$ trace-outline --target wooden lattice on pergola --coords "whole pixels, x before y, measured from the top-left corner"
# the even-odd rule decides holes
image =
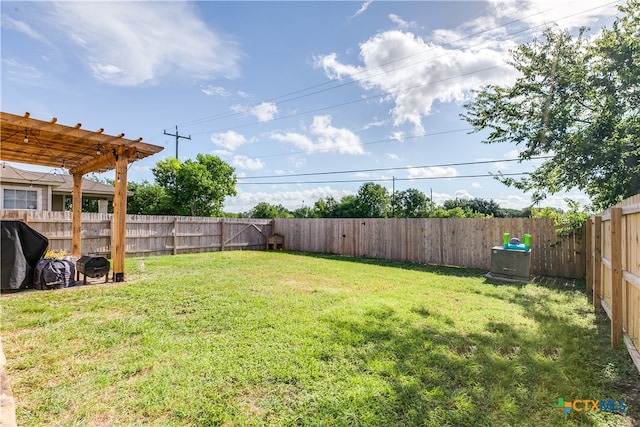
[[[115,169],[114,216],[113,220],[112,249],[113,270],[115,281],[124,281],[124,260],[126,241],[126,204],[127,172],[129,163],[159,153],[164,147],[144,143],[140,137],[134,140],[124,138],[124,134],[112,135],[105,134],[103,128],[93,131],[82,129],[80,122],[74,126],[59,125],[55,118],[48,121],[34,119],[27,113],[23,116],[0,112],[0,131],[1,137],[0,160],[68,169],[74,179],[72,198],[72,255],[81,256],[81,225],[82,175],[92,172],[103,172]]]

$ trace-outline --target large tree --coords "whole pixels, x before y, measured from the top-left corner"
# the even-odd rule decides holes
[[[165,191],[165,188],[156,183],[152,184],[145,180],[140,183],[132,182],[127,182],[127,189],[133,194],[127,198],[127,213],[131,214],[152,215],[159,215],[167,213],[171,210],[171,202]]]
[[[435,208],[435,204],[422,192],[414,188],[409,188],[409,189],[397,192],[392,196],[391,201],[393,216],[400,218],[414,218],[427,217]]]
[[[278,218],[290,218],[294,216],[283,206],[281,204],[275,205],[265,202],[260,202],[250,211],[248,212],[247,216],[250,218],[271,219]]]
[[[187,215],[194,216],[208,216],[221,215],[224,198],[236,194],[235,186],[236,180],[233,168],[216,156],[205,154],[198,154],[195,160],[188,160],[182,163],[173,157],[158,162],[152,170],[157,184],[163,188],[170,202],[165,208],[165,214]]]
[[[519,180],[503,179],[505,183],[533,193],[534,202],[559,191],[577,188],[584,191],[591,197],[595,208],[605,208],[640,191],[640,0],[630,0],[619,9],[622,13],[610,29],[604,29],[597,37],[586,39],[584,30],[574,37],[567,32],[554,28],[547,29],[542,39],[520,46],[513,51],[510,63],[521,74],[512,85],[490,85],[476,92],[474,100],[466,105],[467,113],[462,115],[477,131],[489,130],[485,143],[509,142],[518,145],[522,161],[541,154],[553,156],[527,177]]]
[[[478,198],[468,200],[464,199],[446,200],[443,204],[443,208],[446,210],[450,210],[459,207],[465,210],[469,210],[472,212],[488,216],[499,217],[503,217],[506,215],[501,210],[499,205],[495,201]]]
[[[360,187],[356,196],[357,216],[364,218],[382,218],[386,217],[389,210],[391,201],[387,189],[379,184],[376,184],[372,182],[367,182]]]

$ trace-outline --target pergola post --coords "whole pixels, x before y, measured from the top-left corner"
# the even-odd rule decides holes
[[[127,150],[119,150],[116,156],[115,179],[115,192],[113,202],[114,213],[113,218],[112,251],[113,267],[113,279],[116,283],[124,281],[124,265],[126,246],[126,219],[127,197],[127,176],[129,156]]]
[[[140,160],[162,151],[162,147],[145,143],[141,139],[124,139],[124,132],[117,135],[105,134],[103,128],[93,131],[82,129],[80,122],[73,126],[58,125],[56,117],[47,122],[31,118],[28,112],[21,116],[0,111],[0,138],[2,145],[0,152],[0,161],[7,161],[45,166],[66,168],[73,175],[72,208],[72,256],[79,258],[82,254],[82,176],[88,173],[95,172],[102,173],[116,168],[116,176],[111,254],[112,258],[114,281],[123,281],[126,241],[127,170],[129,162]]]
[[[72,204],[72,257],[80,257],[82,248],[81,247],[82,215],[82,179],[83,175],[79,173],[73,174]]]

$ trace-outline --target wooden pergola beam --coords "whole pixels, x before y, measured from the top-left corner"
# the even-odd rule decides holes
[[[112,246],[112,254],[114,281],[124,281],[124,259],[126,247],[126,204],[127,172],[129,163],[152,155],[161,151],[163,147],[144,143],[140,137],[134,140],[124,138],[125,134],[107,135],[102,127],[94,132],[83,129],[80,123],[70,126],[59,125],[55,117],[48,122],[31,118],[28,112],[21,116],[0,112],[0,130],[2,145],[0,152],[0,160],[14,162],[68,169],[73,176],[72,204],[72,256],[82,255],[82,223],[82,176],[91,172],[101,172],[116,169]]]

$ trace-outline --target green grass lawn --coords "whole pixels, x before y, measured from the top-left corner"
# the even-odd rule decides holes
[[[235,252],[127,259],[128,282],[103,284],[55,291],[37,291],[3,296],[1,331],[20,426],[55,425],[358,425],[497,426],[632,425],[640,410],[635,388],[640,378],[625,350],[610,350],[607,319],[595,314],[585,295],[569,286],[508,285],[487,282],[479,271],[370,260],[276,252]],[[571,411],[566,417],[553,408],[560,398],[570,401],[581,399],[626,399],[626,414]]]

